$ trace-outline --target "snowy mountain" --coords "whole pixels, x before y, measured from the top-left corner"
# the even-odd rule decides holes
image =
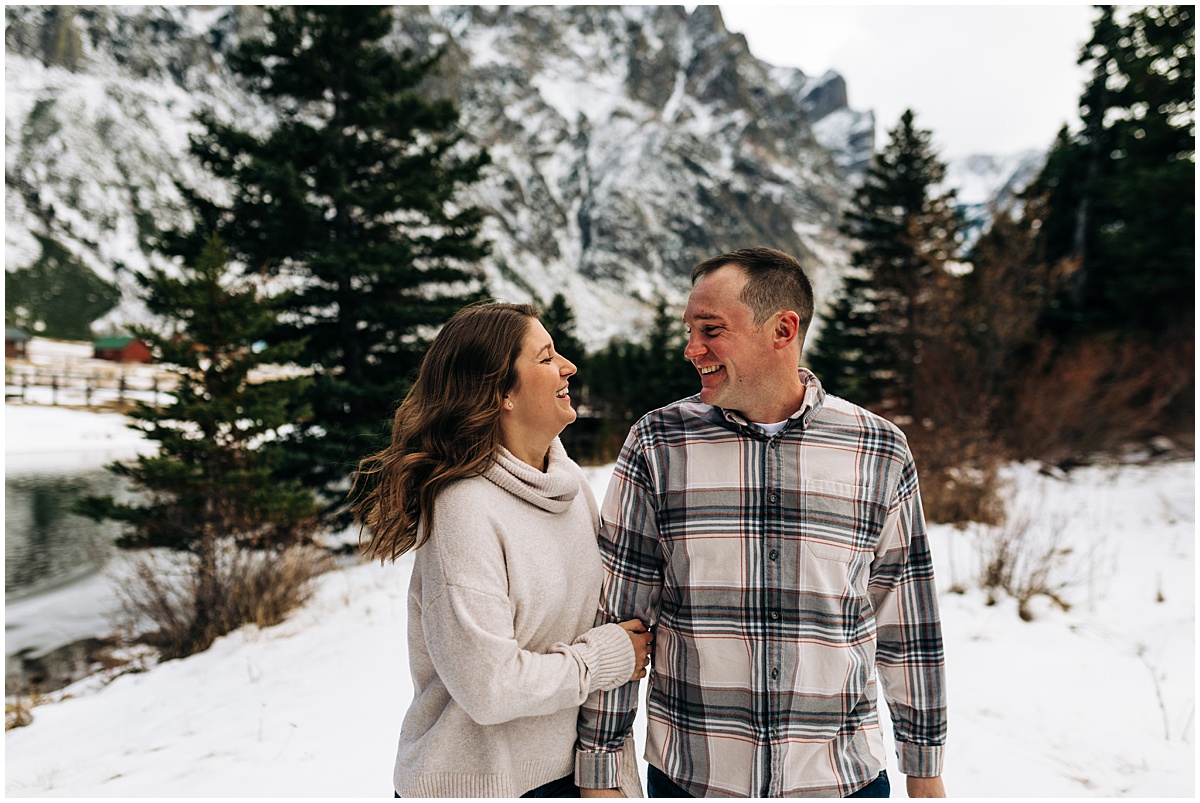
[[[1006,156],[974,155],[946,160],[946,180],[942,186],[934,189],[939,192],[952,188],[957,191],[956,200],[964,220],[964,240],[968,247],[975,242],[997,212],[1014,209],[1018,194],[1029,186],[1044,165],[1046,153],[1035,150],[1027,150]]]
[[[447,51],[431,91],[456,100],[469,144],[488,148],[494,164],[465,200],[488,210],[485,232],[493,251],[482,267],[497,298],[544,303],[561,290],[575,308],[581,336],[590,347],[645,325],[656,297],[683,298],[691,265],[715,253],[752,244],[769,244],[795,254],[808,266],[819,298],[830,297],[845,266],[848,245],[836,229],[838,214],[873,149],[873,114],[848,108],[844,80],[834,72],[815,78],[756,59],[742,36],[727,31],[716,7],[644,6],[562,7],[399,6],[389,46],[425,52],[440,46]],[[205,107],[240,125],[269,126],[273,111],[238,87],[224,57],[240,39],[262,32],[262,9],[248,6],[7,6],[6,14],[6,271],[87,271],[120,287],[123,301],[94,327],[99,333],[141,316],[131,276],[158,259],[148,245],[155,232],[191,222],[175,179],[216,194],[222,190],[185,153],[194,113]]]

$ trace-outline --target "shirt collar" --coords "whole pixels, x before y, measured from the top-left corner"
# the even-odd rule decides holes
[[[805,395],[801,406],[788,417],[788,423],[783,432],[790,430],[798,423],[801,429],[806,429],[823,406],[826,394],[818,378],[809,369],[801,367],[798,374],[805,389]],[[753,426],[737,411],[714,407],[713,411],[725,421],[742,429],[747,429],[765,437],[765,433]]]

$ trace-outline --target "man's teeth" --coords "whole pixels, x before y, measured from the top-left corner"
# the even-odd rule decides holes
[[[710,374],[718,370],[722,366],[707,366],[699,369],[701,375],[705,375]]]

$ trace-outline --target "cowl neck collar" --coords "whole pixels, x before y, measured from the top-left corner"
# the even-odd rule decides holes
[[[552,513],[560,513],[565,511],[580,491],[580,478],[559,439],[555,438],[548,451],[547,468],[545,472],[541,472],[518,459],[502,446],[498,446],[492,461],[483,473],[484,477],[498,486],[542,509]]]

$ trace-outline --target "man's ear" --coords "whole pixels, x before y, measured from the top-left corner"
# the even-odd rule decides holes
[[[797,341],[800,333],[800,325],[799,316],[793,311],[788,310],[777,314],[774,326],[774,348],[779,349],[787,348]]]

